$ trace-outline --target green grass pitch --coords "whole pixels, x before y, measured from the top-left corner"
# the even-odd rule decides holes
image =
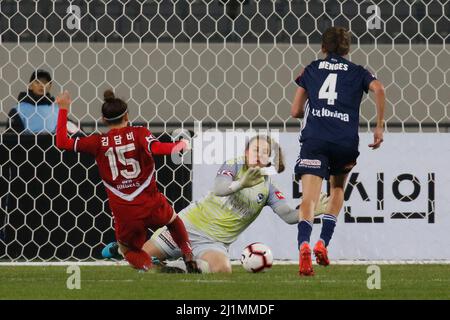
[[[162,274],[155,271],[140,273],[126,266],[81,266],[81,289],[67,290],[66,282],[70,274],[66,274],[67,266],[0,266],[0,299],[178,299],[385,299],[450,299],[450,265],[381,265],[381,289],[367,289],[367,265],[333,265],[326,268],[315,266],[315,277],[301,278],[297,275],[297,265],[276,265],[266,273],[252,274],[246,272],[239,266],[233,266],[233,274],[206,274],[202,275],[184,274]]]

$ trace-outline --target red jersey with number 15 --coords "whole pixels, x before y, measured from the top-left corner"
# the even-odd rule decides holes
[[[169,208],[166,198],[158,191],[155,179],[155,166],[153,155],[167,155],[177,152],[187,146],[181,141],[174,143],[163,143],[158,141],[147,128],[130,126],[116,129],[111,129],[108,133],[99,135],[95,134],[90,136],[73,139],[67,136],[67,110],[59,109],[56,142],[58,148],[72,151],[88,153],[95,157],[101,178],[106,188],[110,207],[116,219],[139,219]]]
[[[108,133],[101,135],[92,135],[88,137],[76,138],[74,145],[74,151],[88,153],[95,156],[100,175],[104,183],[111,201],[121,204],[132,202],[133,205],[141,205],[150,200],[149,197],[153,196],[155,192],[158,192],[154,177],[155,173],[155,166],[150,147],[152,142],[157,141],[148,129],[141,127],[125,127],[118,129],[112,129]]]

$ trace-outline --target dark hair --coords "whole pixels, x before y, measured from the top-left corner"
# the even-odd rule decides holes
[[[330,27],[323,33],[322,38],[322,47],[326,53],[335,53],[341,56],[347,55],[349,53],[351,40],[351,36],[350,32],[346,29],[342,27]]]
[[[105,121],[109,124],[118,124],[122,122],[124,117],[128,110],[127,103],[121,99],[115,97],[114,93],[111,89],[107,89],[109,90],[104,91],[104,102],[102,106],[102,114]]]
[[[43,79],[47,80],[47,82],[51,82],[52,80],[52,78],[49,72],[45,70],[41,69],[36,69],[32,74],[30,78],[30,83],[34,81],[34,80]]]
[[[264,140],[269,144],[270,152],[269,156],[271,156],[273,151],[274,153],[275,151],[273,163],[269,163],[268,162],[267,167],[274,165],[274,166],[278,173],[284,172],[285,168],[284,157],[281,148],[278,143],[273,140],[273,139],[266,135],[257,135],[253,137],[247,142],[245,150],[248,151],[250,145],[253,141],[258,140]]]

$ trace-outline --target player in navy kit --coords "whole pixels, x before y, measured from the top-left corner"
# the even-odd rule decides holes
[[[300,209],[298,229],[299,261],[299,275],[314,275],[312,266],[310,242],[314,216],[314,209],[319,197],[323,179],[329,179],[331,187],[327,214],[323,215],[321,235],[314,248],[317,263],[325,266],[329,264],[327,248],[335,228],[336,220],[344,202],[344,187],[348,174],[355,165],[359,154],[358,148],[359,142],[358,132],[360,103],[364,92],[374,92],[377,111],[377,125],[374,131],[374,142],[368,146],[376,150],[383,143],[385,97],[383,84],[366,69],[343,58],[348,54],[350,45],[350,34],[345,28],[331,27],[322,34],[322,51],[327,57],[313,62],[304,69],[295,81],[298,86],[292,106],[291,115],[297,118],[304,118],[300,137],[301,151],[295,167],[296,174],[301,175],[303,199]]]

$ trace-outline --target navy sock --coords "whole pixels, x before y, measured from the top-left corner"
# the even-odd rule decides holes
[[[336,224],[336,220],[337,220],[336,216],[329,214],[324,214],[322,220],[322,231],[321,229],[320,239],[324,242],[325,246],[328,246],[334,232],[334,231]]]
[[[312,226],[313,226],[312,222],[305,220],[303,220],[298,223],[298,245],[299,249],[301,245],[303,242],[310,242],[310,238],[312,230]]]

